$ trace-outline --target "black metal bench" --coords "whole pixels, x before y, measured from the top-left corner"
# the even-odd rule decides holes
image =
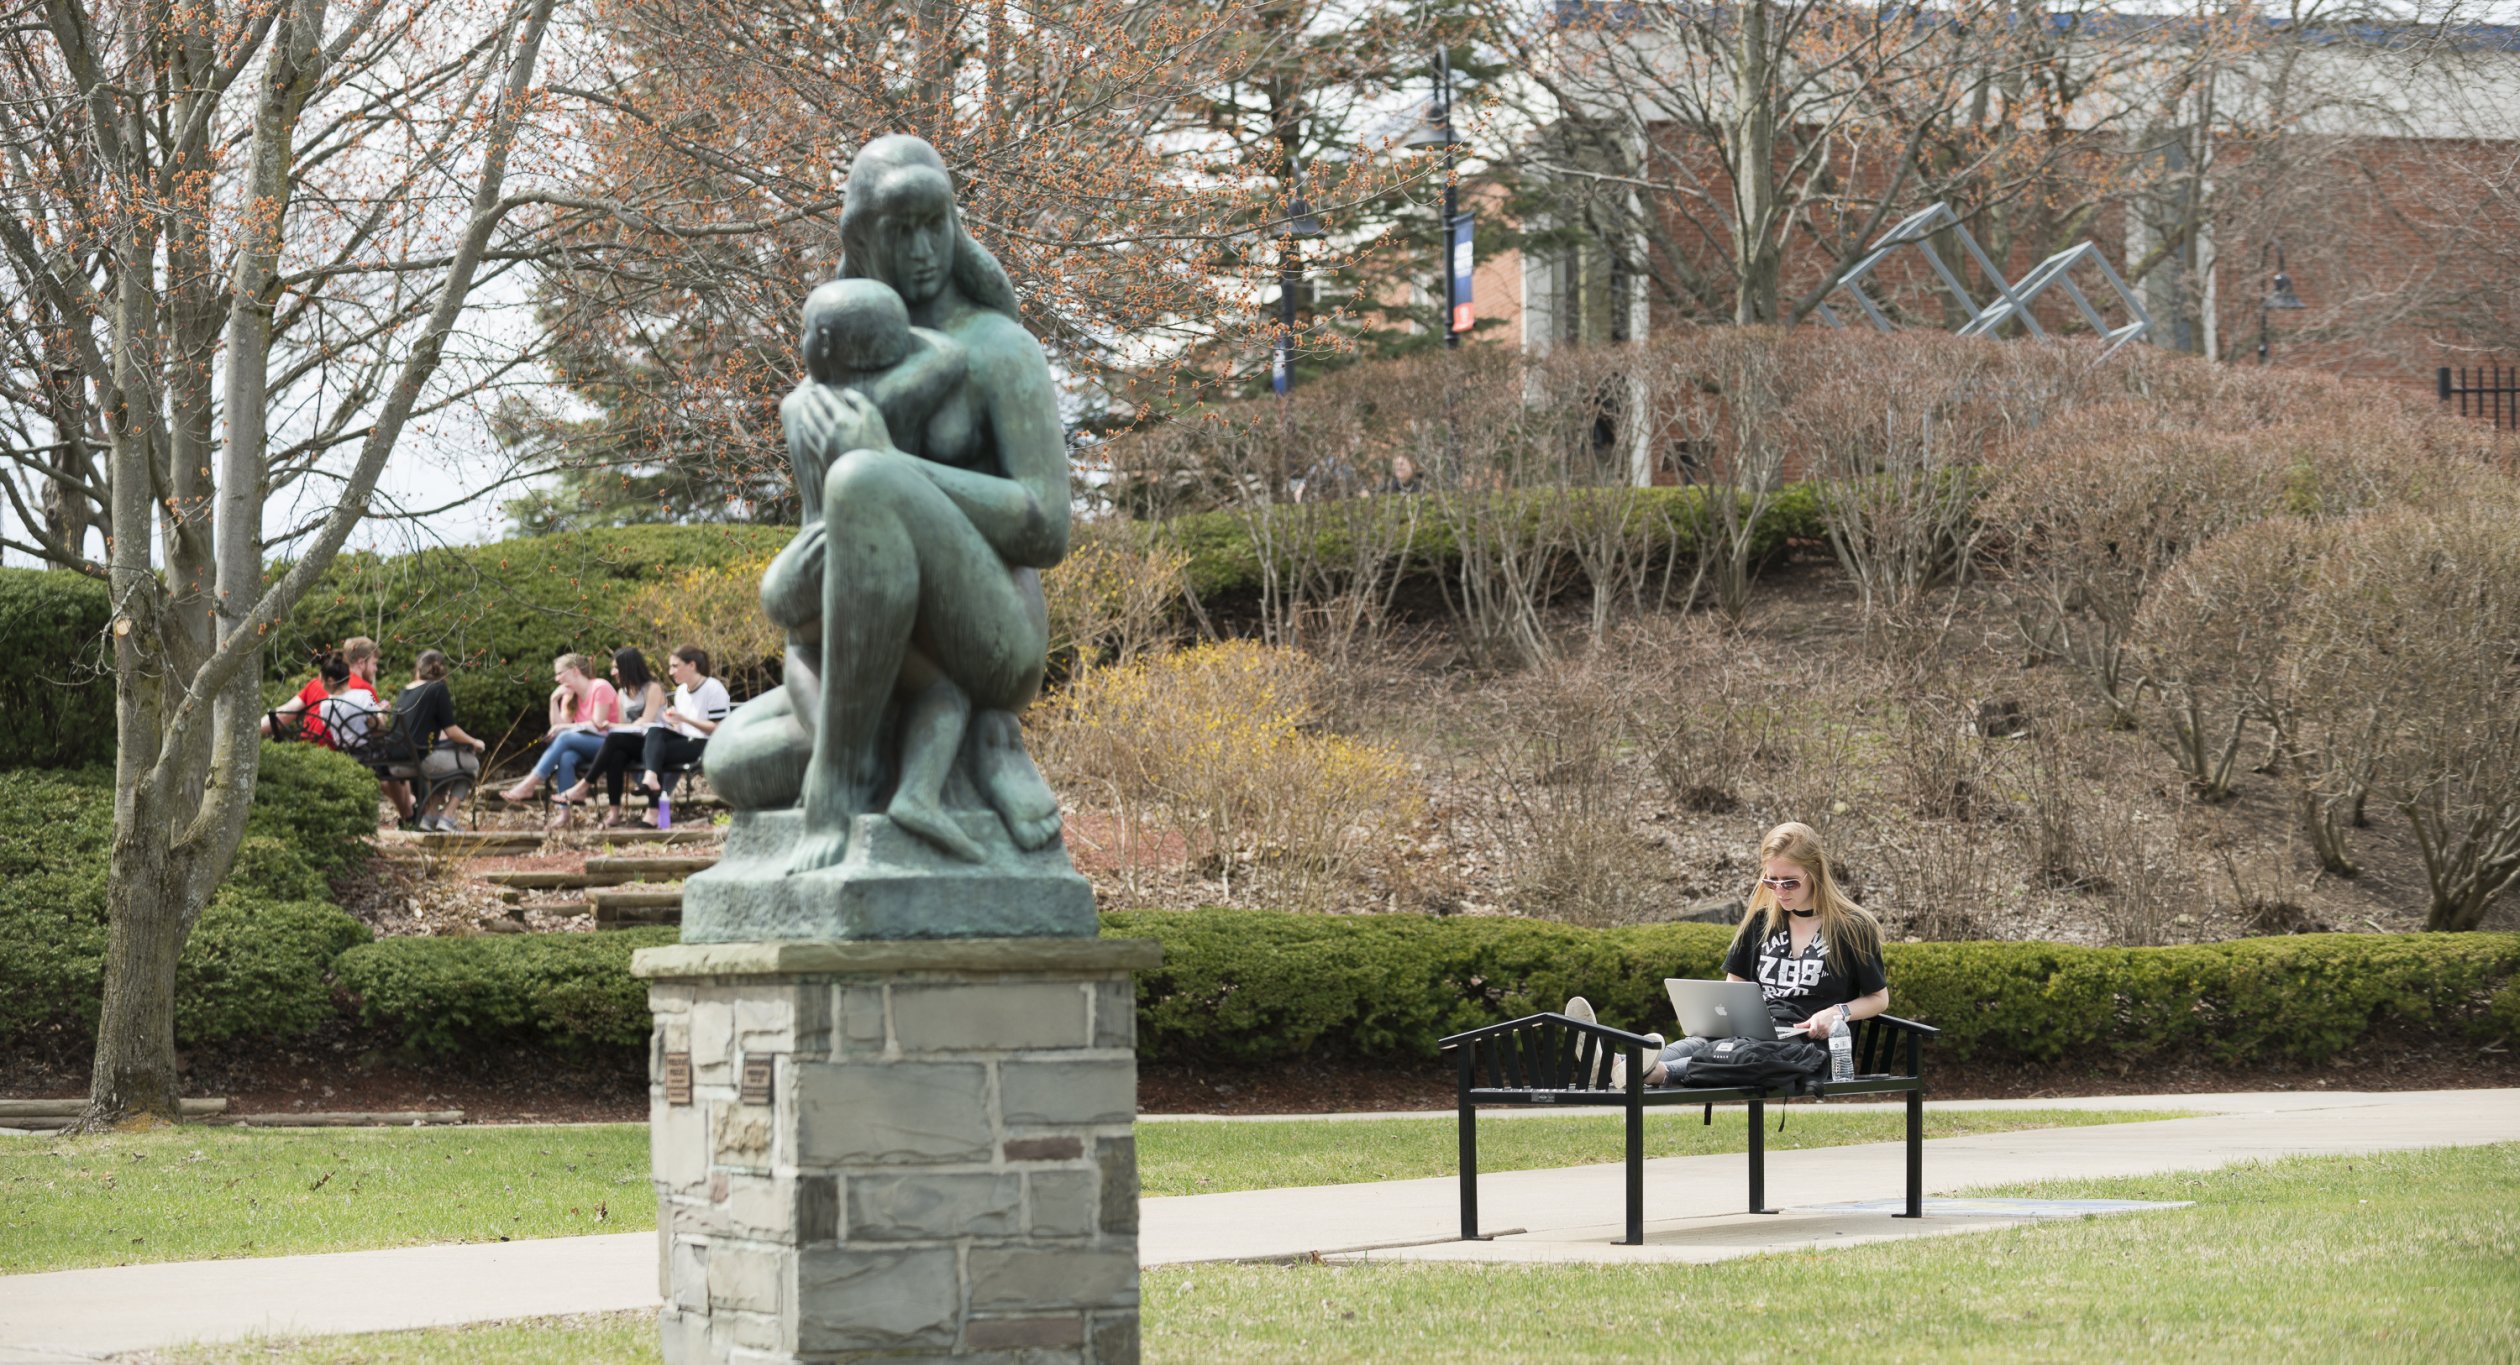
[[[1464,1240],[1478,1240],[1476,1108],[1480,1104],[1568,1107],[1617,1107],[1625,1110],[1625,1245],[1643,1243],[1644,1112],[1648,1106],[1703,1105],[1709,1124],[1715,1103],[1748,1105],[1748,1210],[1760,1214],[1777,1212],[1765,1205],[1764,1110],[1767,1103],[1793,1098],[1795,1092],[1741,1088],[1646,1087],[1642,1078],[1659,1053],[1647,1037],[1546,1012],[1454,1035],[1440,1043],[1457,1058],[1461,1233]],[[1822,1097],[1905,1093],[1906,1098],[1906,1207],[1899,1217],[1922,1217],[1922,1040],[1939,1032],[1933,1027],[1884,1015],[1854,1022],[1855,1077],[1847,1081],[1817,1082],[1801,1093]],[[1622,1086],[1611,1086],[1612,1061],[1624,1051],[1628,1061]]]

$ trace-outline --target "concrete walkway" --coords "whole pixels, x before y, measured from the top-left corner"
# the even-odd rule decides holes
[[[2009,1226],[2035,1213],[2001,1205],[1931,1201],[1925,1221],[1894,1220],[1875,1208],[1828,1207],[1891,1199],[1902,1187],[1897,1143],[1769,1153],[1769,1191],[1782,1216],[1747,1216],[1745,1165],[1739,1154],[1658,1159],[1646,1165],[1647,1244],[1619,1247],[1620,1167],[1614,1165],[1487,1175],[1480,1184],[1485,1242],[1458,1242],[1456,1184],[1451,1178],[1151,1199],[1142,1204],[1141,1260],[1145,1265],[1311,1255],[1477,1261],[1704,1261],[1754,1253]],[[111,1354],[198,1341],[401,1329],[469,1321],[650,1307],[657,1301],[655,1235],[625,1235],[139,1266],[0,1277],[0,1365],[107,1359]],[[1935,1139],[1926,1145],[1928,1192],[2035,1180],[2212,1169],[2235,1161],[2520,1140],[2520,1090],[2379,1094],[2323,1093],[2137,1097],[2042,1102],[2047,1108],[2178,1108],[2207,1114],[2189,1119]],[[1616,1116],[1603,1113],[1605,1149],[1615,1151]]]

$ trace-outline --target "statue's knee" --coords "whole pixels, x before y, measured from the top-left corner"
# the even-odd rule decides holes
[[[811,742],[783,693],[775,690],[738,707],[711,738],[703,756],[703,770],[715,792],[734,810],[784,809],[796,805],[801,798],[803,776],[811,755]]]
[[[824,504],[826,516],[843,515],[864,508],[899,485],[906,472],[898,459],[889,452],[860,449],[847,452],[831,465],[824,479]]]

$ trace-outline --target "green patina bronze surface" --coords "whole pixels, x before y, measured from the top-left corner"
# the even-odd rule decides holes
[[[930,146],[914,137],[886,136],[869,143],[852,163],[841,221],[841,277],[812,291],[803,313],[804,376],[781,410],[804,515],[800,532],[764,574],[763,608],[788,634],[783,687],[741,705],[709,741],[703,771],[736,813],[725,859],[686,887],[684,941],[1093,936],[1092,894],[1061,846],[1059,804],[1024,750],[1018,715],[1040,689],[1048,636],[1039,573],[1065,556],[1069,526],[1068,464],[1050,373],[1039,343],[1021,326],[1009,277],[959,225],[950,177]]]

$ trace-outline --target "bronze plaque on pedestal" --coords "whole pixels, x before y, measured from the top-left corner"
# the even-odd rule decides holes
[[[773,1056],[746,1056],[742,1064],[739,1086],[739,1099],[741,1103],[766,1105],[772,1102]]]
[[[692,1103],[692,1075],[691,1058],[688,1052],[665,1053],[664,1062],[664,1086],[666,1102],[670,1105],[686,1105]]]

